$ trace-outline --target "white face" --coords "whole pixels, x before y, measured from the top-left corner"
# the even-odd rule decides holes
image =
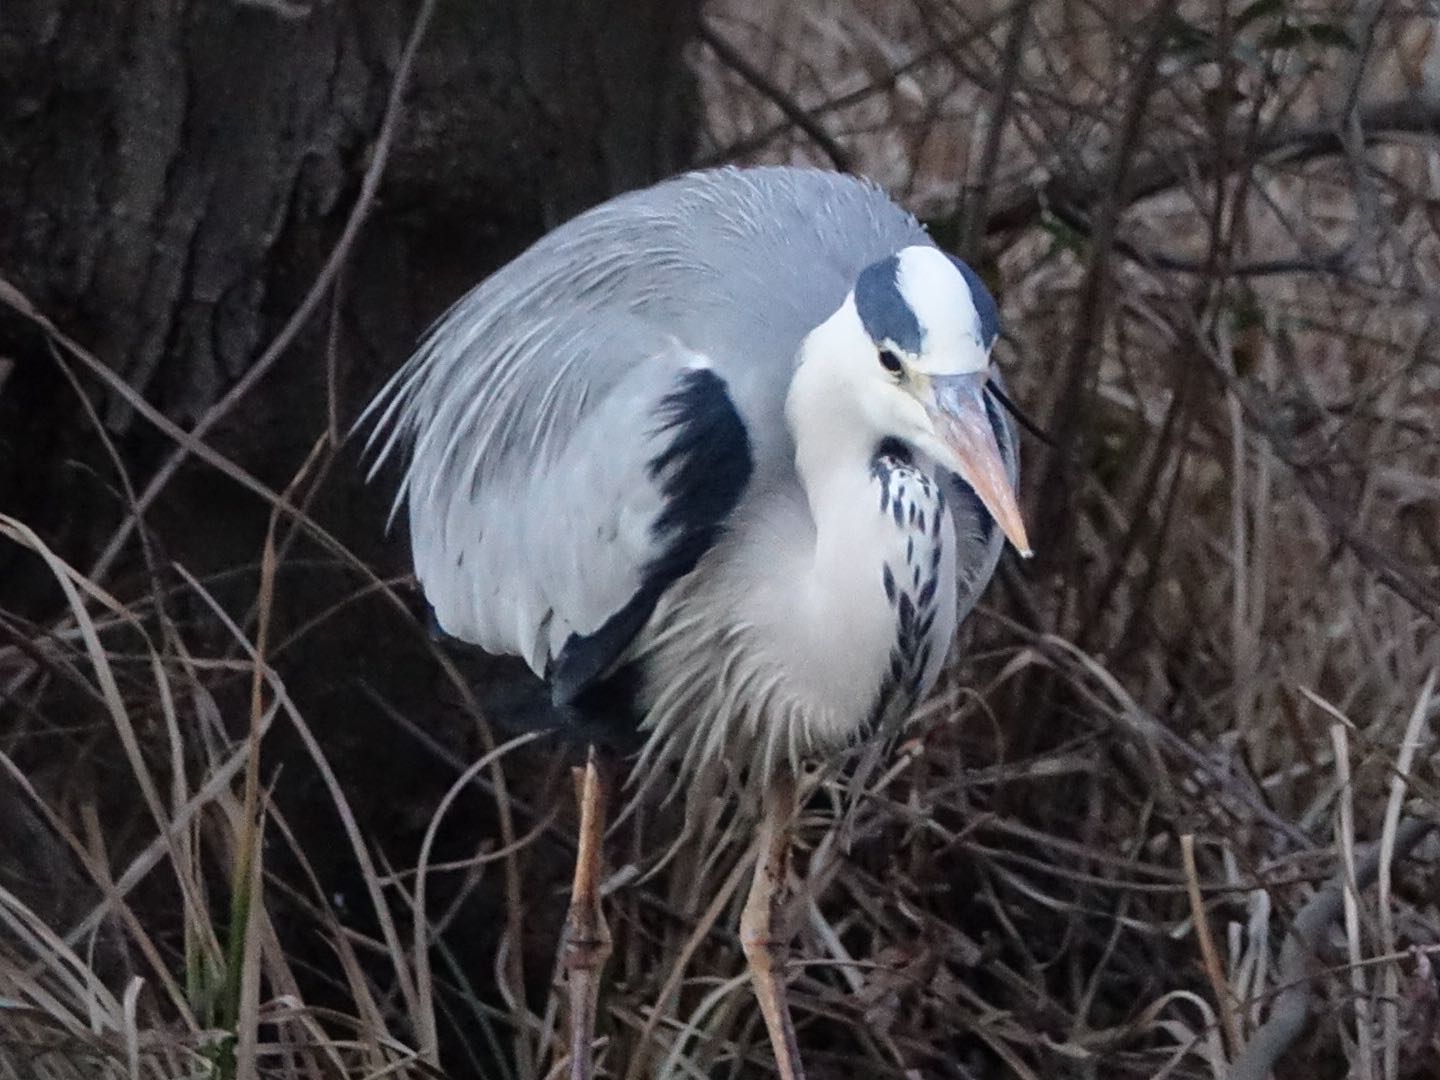
[[[910,340],[903,342],[903,358],[911,371],[934,375],[957,374],[988,370],[991,342],[986,342],[976,298],[960,270],[950,258],[936,248],[924,246],[911,246],[897,255],[894,277],[894,291],[913,315],[921,333],[918,351]],[[883,334],[888,330],[883,324],[866,329]]]
[[[805,339],[798,359],[804,368],[813,364],[837,394],[845,394],[875,443],[887,437],[898,439],[968,482],[1018,550],[1028,555],[1028,543],[987,410],[986,393],[991,349],[996,331],[994,303],[977,279],[975,290],[953,260],[933,247],[914,246],[864,270],[839,310]]]
[[[937,438],[930,416],[934,378],[988,373],[990,351],[976,298],[962,273],[950,258],[934,247],[911,246],[865,270],[839,310],[803,342],[800,361],[819,360],[832,377],[850,390],[863,415],[875,425],[877,435],[898,437],[918,447]],[[993,306],[987,295],[980,302]]]

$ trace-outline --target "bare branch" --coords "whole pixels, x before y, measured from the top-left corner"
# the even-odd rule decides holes
[[[987,228],[991,234],[1033,225],[1048,209],[1064,206],[1081,210],[1099,204],[1107,192],[1107,182],[1057,175],[1042,185],[1014,192],[992,213]],[[1271,158],[1272,163],[1293,163],[1346,152],[1335,120],[1318,123],[1285,125],[1261,134],[1256,141],[1255,156]],[[1360,123],[1366,145],[1386,141],[1396,135],[1434,135],[1440,132],[1440,103],[1416,97],[1375,104],[1360,111]],[[1128,193],[1131,202],[1154,196],[1190,178],[1213,175],[1214,157],[1198,150],[1193,154],[1171,151],[1151,158],[1134,169]]]
[[[1017,87],[1024,45],[1030,27],[1033,0],[1020,0],[1015,8],[1004,46],[1000,86],[990,118],[977,182],[963,208],[963,226],[958,247],[961,254],[973,261],[986,229],[989,200],[998,166],[1001,147],[1010,109]]]
[[[1038,529],[1041,535],[1063,533],[1058,524],[1068,512],[1070,500],[1064,495],[1073,475],[1073,450],[1080,433],[1079,422],[1083,412],[1084,390],[1091,373],[1107,310],[1114,241],[1120,218],[1134,185],[1133,170],[1141,133],[1158,76],[1159,63],[1167,36],[1166,16],[1173,10],[1173,2],[1152,14],[1143,51],[1138,59],[1119,134],[1106,168],[1096,218],[1094,250],[1077,298],[1075,328],[1058,378],[1059,386],[1049,427],[1063,453],[1053,455],[1047,463],[1040,486]]]
[[[698,32],[701,39],[715,52],[716,56],[758,92],[777,106],[785,117],[814,141],[827,156],[836,169],[845,172],[853,171],[850,156],[826,130],[823,126],[739,50],[702,19]]]

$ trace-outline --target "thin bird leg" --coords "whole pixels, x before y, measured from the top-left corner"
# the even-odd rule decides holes
[[[567,975],[570,1010],[570,1080],[591,1080],[594,1069],[594,1031],[602,970],[612,950],[612,939],[600,904],[600,888],[604,826],[604,788],[592,746],[585,768],[573,770],[580,813],[579,843],[564,942],[564,965]]]
[[[795,782],[792,773],[784,770],[772,780],[765,794],[758,855],[749,896],[740,921],[740,936],[754,988],[767,1027],[781,1080],[804,1080],[804,1072],[788,1004],[784,972],[789,943],[780,926],[790,850],[790,830],[795,811]]]

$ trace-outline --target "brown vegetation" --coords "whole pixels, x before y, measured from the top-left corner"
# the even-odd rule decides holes
[[[1435,14],[1384,2],[1093,5],[1071,0],[968,4],[929,0],[722,0],[709,6],[690,56],[705,102],[698,161],[808,161],[872,174],[982,270],[1001,299],[1011,395],[1046,435],[1027,439],[1022,484],[1036,563],[1007,562],[939,694],[865,791],[816,773],[801,821],[792,994],[812,1077],[1343,1077],[1383,1080],[1440,1075],[1440,863],[1435,670],[1440,661],[1440,45]],[[347,389],[341,332],[294,341],[305,319],[325,310],[406,120],[387,110],[349,221],[290,323],[200,426],[182,430],[0,270],[0,303],[86,396],[103,387],[193,461],[183,469],[127,456],[97,415],[89,429],[117,504],[149,503],[174,474],[244,492],[243,526],[136,517],[92,550],[3,512],[0,533],[25,581],[0,590],[0,1077],[478,1077],[528,1080],[559,1075],[565,1035],[555,968],[574,812],[565,763],[548,742],[489,731],[469,689],[487,670],[430,642],[403,574],[403,544],[359,558],[331,529],[360,482],[342,436],[365,387]],[[768,1076],[768,1052],[733,931],[754,838],[749,822],[721,804],[683,847],[663,806],[611,837],[608,915],[616,943],[600,1017],[602,1069],[611,1078]],[[329,414],[312,417],[313,448],[262,481],[206,440],[278,357],[323,371]],[[192,527],[240,556],[201,573],[168,553]]]

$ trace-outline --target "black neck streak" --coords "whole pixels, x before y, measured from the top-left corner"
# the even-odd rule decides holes
[[[909,449],[896,440],[886,439],[878,446],[870,466],[879,494],[879,512],[894,525],[895,542],[878,553],[882,585],[895,617],[895,639],[888,668],[872,712],[870,726],[878,725],[889,712],[911,709],[924,689],[924,678],[937,645],[932,640],[941,567],[944,557],[942,531],[943,515],[947,512],[942,487],[916,465]]]

